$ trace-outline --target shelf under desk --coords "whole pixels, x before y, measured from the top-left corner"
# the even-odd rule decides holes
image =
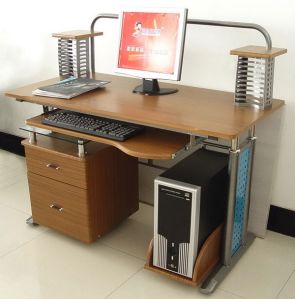
[[[67,129],[52,126],[41,123],[45,115],[41,115],[36,117],[26,120],[26,124],[31,126],[48,130],[66,135],[110,145],[115,147],[127,154],[138,158],[164,160],[172,159],[177,152],[185,147],[185,145],[189,143],[189,137],[188,135],[152,128],[146,128],[144,132],[133,137],[123,142],[100,137]]]

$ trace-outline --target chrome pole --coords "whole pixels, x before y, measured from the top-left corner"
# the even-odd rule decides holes
[[[81,158],[85,157],[86,152],[85,154],[85,152],[84,141],[80,140],[78,140],[78,156]]]
[[[239,156],[240,152],[239,145],[239,138],[237,137],[231,141],[230,157],[229,176],[229,189],[227,209],[226,215],[225,230],[223,243],[222,258],[222,264],[226,266],[230,266],[231,262],[231,255],[232,239],[234,220],[234,215],[236,198],[237,176]]]
[[[271,50],[272,46],[272,41],[270,35],[266,29],[259,25],[254,23],[235,22],[227,21],[220,21],[206,20],[192,19],[188,19],[186,24],[190,24],[205,25],[212,26],[227,27],[236,28],[253,29],[258,31],[263,34],[264,37],[266,41],[268,51],[269,50]]]
[[[93,32],[94,34],[94,28],[96,21],[102,18],[111,19],[116,19],[120,16],[117,14],[113,14],[103,13],[105,14],[100,14],[94,18],[91,24],[90,30],[92,34]],[[94,76],[95,73],[95,54],[94,56],[95,46],[94,38],[93,35],[90,39],[91,53],[91,71]]]
[[[36,143],[37,139],[37,137],[36,132],[29,132],[29,143],[32,144]]]
[[[247,231],[249,219],[249,214],[251,198],[251,189],[252,179],[253,169],[255,150],[256,140],[257,138],[255,134],[255,126],[252,126],[248,131],[248,140],[250,144],[251,153],[251,157],[249,163],[248,175],[249,179],[245,205],[245,215],[243,229],[242,241],[242,245],[245,246],[247,242],[247,236],[248,232]]]
[[[201,19],[187,19],[187,24],[200,25],[214,26],[225,27],[238,28],[249,29],[253,29],[258,31],[263,34],[264,37],[266,41],[268,51],[269,50],[271,50],[272,46],[272,41],[270,35],[266,29],[259,25],[254,23],[235,22],[227,21],[199,20]],[[90,27],[91,33],[94,33],[94,29],[95,25],[98,20],[103,18],[106,19],[118,19],[119,15],[117,14],[104,13],[97,15],[93,20]],[[91,47],[91,71],[94,75],[95,71],[95,60],[94,49],[95,51],[94,37],[90,37]]]

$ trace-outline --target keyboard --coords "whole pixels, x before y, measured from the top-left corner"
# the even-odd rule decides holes
[[[133,136],[140,133],[144,130],[144,126],[134,124],[110,119],[96,116],[93,116],[76,112],[65,110],[57,109],[47,113],[42,121],[43,125],[44,124],[72,130],[93,135],[119,141],[124,141]]]

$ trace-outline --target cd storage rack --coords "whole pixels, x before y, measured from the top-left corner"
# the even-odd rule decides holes
[[[98,36],[103,34],[100,32],[96,32],[90,33],[89,31],[81,30],[75,30],[71,31],[57,33],[53,33],[52,36],[58,38],[58,54],[59,74],[62,78],[75,77],[77,78],[82,77],[89,77],[90,73],[89,48],[89,41],[90,37]]]

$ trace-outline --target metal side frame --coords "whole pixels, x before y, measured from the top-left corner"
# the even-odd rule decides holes
[[[212,272],[199,288],[202,293],[211,294],[217,286],[226,276],[254,241],[255,237],[253,234],[247,232],[248,220],[250,201],[251,185],[253,165],[256,138],[255,133],[255,126],[249,128],[247,140],[241,144],[240,143],[239,138],[232,139],[229,154],[230,158],[229,173],[230,182],[228,198],[227,213],[223,239],[221,262]]]

